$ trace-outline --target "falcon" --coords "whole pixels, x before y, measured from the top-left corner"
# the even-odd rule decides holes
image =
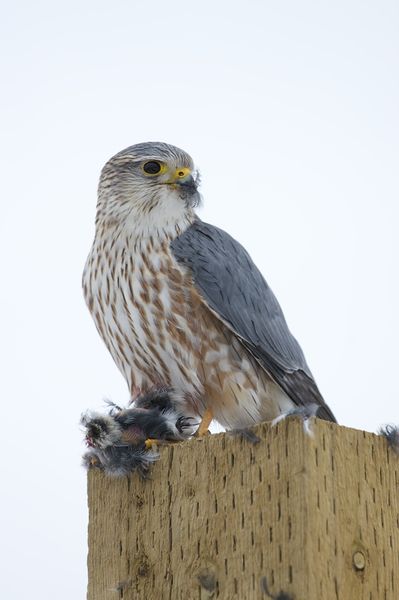
[[[319,391],[300,346],[289,330],[282,311],[272,291],[244,248],[226,232],[200,220],[195,211],[201,199],[198,189],[199,175],[190,156],[179,148],[161,142],[148,142],[131,146],[112,157],[104,166],[99,180],[95,238],[83,273],[84,296],[99,333],[127,382],[132,400],[155,389],[170,388],[174,390],[180,411],[185,415],[202,419],[198,434],[203,435],[213,418],[228,430],[248,427],[255,423],[304,410],[310,405],[317,404],[319,417],[333,422],[335,418]]]

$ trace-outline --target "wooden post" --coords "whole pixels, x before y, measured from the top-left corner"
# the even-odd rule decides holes
[[[313,425],[314,437],[305,436],[301,421],[289,419],[273,428],[267,423],[254,428],[261,439],[257,446],[230,434],[218,434],[160,449],[161,458],[153,467],[150,481],[142,481],[136,474],[119,480],[110,478],[97,471],[90,472],[88,479],[89,514],[88,600],[164,600],[202,600],[209,597],[227,600],[266,600],[265,583],[275,599],[282,590],[292,600],[399,600],[399,459],[387,446],[386,440],[373,434],[338,426],[318,420]]]

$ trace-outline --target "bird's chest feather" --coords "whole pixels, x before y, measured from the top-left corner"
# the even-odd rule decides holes
[[[191,275],[175,261],[169,247],[169,240],[161,244],[102,241],[96,240],[88,259],[83,276],[83,287],[86,300],[100,334],[127,382],[132,396],[155,386],[172,386],[183,393],[190,410],[202,414],[205,407],[211,405],[217,420],[228,428],[259,420],[259,407],[264,396],[265,406],[269,406],[271,394],[269,378],[258,369],[254,359],[243,348],[237,338],[204,304],[193,283]]]
[[[135,243],[104,243],[93,250],[87,262],[83,282],[85,297],[98,329],[115,361],[125,376],[131,388],[144,387],[158,383],[191,387],[190,391],[194,393],[201,389],[199,366],[204,350],[204,339],[210,336],[207,317],[202,308],[200,299],[193,286],[190,275],[179,266],[170,252],[168,239],[156,246],[151,239],[147,242]]]

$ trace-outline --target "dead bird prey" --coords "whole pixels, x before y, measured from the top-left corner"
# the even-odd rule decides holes
[[[195,424],[192,418],[184,416],[177,409],[175,394],[172,389],[160,389],[148,393],[138,398],[132,407],[123,409],[111,403],[108,413],[104,414],[89,411],[81,417],[81,423],[85,429],[85,442],[90,449],[83,457],[83,463],[87,468],[94,467],[102,469],[108,474],[114,476],[124,476],[136,470],[144,477],[147,475],[149,467],[159,456],[153,446],[171,441],[181,441],[189,438],[195,430]]]

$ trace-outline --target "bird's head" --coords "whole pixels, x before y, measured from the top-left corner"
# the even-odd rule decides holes
[[[81,424],[85,431],[85,442],[88,447],[95,448],[104,449],[117,443],[121,440],[122,430],[120,426],[111,415],[104,415],[94,412],[87,412],[81,416]]]
[[[200,203],[200,195],[198,191],[199,175],[190,156],[180,148],[159,142],[148,142],[132,146],[118,153],[107,162],[102,171],[99,184],[97,223],[122,224],[151,233],[157,228],[173,227],[194,217],[194,208]]]

